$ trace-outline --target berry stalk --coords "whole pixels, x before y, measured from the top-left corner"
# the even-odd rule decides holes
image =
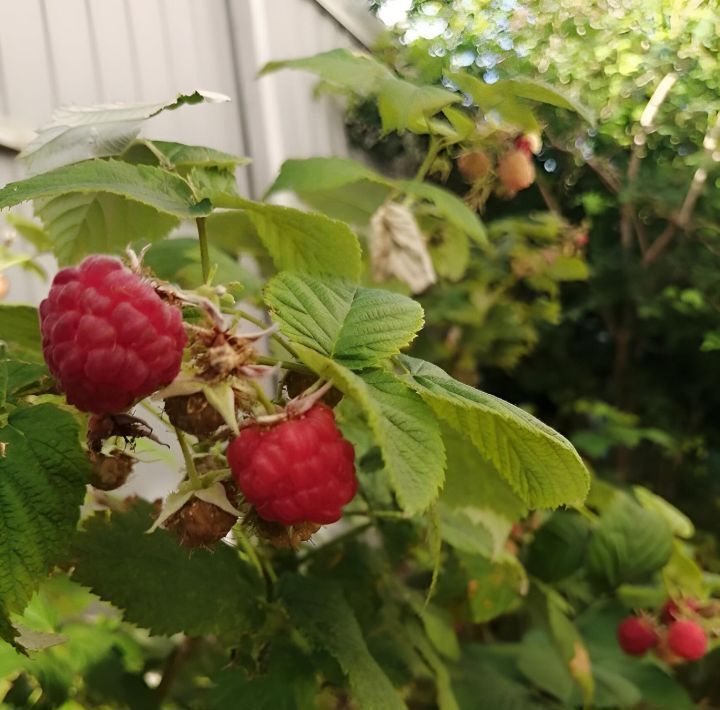
[[[196,221],[200,249],[201,265],[203,281],[206,285],[208,283],[210,276],[210,262],[206,226],[206,219],[203,217],[198,217]]]

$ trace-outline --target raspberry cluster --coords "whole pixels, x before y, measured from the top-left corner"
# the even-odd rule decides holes
[[[117,258],[96,255],[87,257],[79,266],[60,270],[54,278],[48,297],[40,304],[40,319],[44,356],[50,370],[59,383],[69,402],[81,410],[100,414],[123,412],[138,401],[171,382],[178,374],[186,339],[180,310],[165,303],[147,282],[125,267]]]
[[[703,619],[715,615],[715,608],[713,604],[704,605],[691,598],[677,601],[670,599],[663,606],[658,615],[645,614],[626,618],[619,625],[617,631],[618,644],[627,655],[642,656],[651,650],[660,658],[673,665],[687,661],[696,661],[703,657],[708,649],[708,635],[702,623]]]

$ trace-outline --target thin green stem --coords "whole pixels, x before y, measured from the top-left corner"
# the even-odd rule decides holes
[[[206,218],[200,217],[196,219],[200,250],[201,263],[203,283],[207,284],[209,282],[211,266],[210,261],[206,227]]]
[[[424,180],[438,155],[444,147],[443,141],[439,140],[438,141],[433,135],[430,140],[430,144],[426,155],[415,176],[415,181],[420,181]]]
[[[307,374],[314,375],[313,371],[311,369],[300,363],[277,358],[270,356],[257,356],[255,360],[258,364],[269,365],[278,365],[284,369],[294,371],[303,374]]]
[[[277,412],[276,408],[270,400],[261,385],[255,379],[250,379],[249,381],[254,389],[260,402],[263,406],[267,413],[271,415]]]
[[[193,488],[200,486],[200,480],[192,457],[192,453],[183,433],[177,427],[173,427],[175,431],[183,456],[185,462],[187,474],[190,483]]]
[[[263,566],[254,548],[242,529],[242,524],[237,524],[233,530],[233,535],[253,566],[254,566],[260,577],[264,576]]]

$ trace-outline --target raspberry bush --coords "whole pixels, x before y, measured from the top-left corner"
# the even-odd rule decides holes
[[[435,289],[453,302],[473,250],[499,249],[513,223],[483,224],[476,210],[493,190],[505,198],[530,184],[537,139],[525,125],[510,125],[481,150],[482,111],[451,90],[415,86],[367,55],[337,52],[288,64],[338,79],[350,66],[371,99],[381,102],[384,130],[429,135],[427,152],[414,179],[389,178],[350,160],[324,159],[286,162],[270,192],[292,189],[311,203],[318,184],[339,192],[359,181],[367,191],[367,223],[250,200],[236,192],[235,171],[244,159],[204,147],[119,135],[112,109],[65,111],[24,152],[31,176],[0,189],[0,208],[33,202],[35,228],[61,267],[40,307],[0,303],[0,668],[8,669],[6,702],[13,706],[250,707],[474,708],[479,707],[581,707],[624,683],[624,671],[666,680],[677,659],[699,659],[698,627],[707,643],[715,645],[717,611],[689,546],[693,526],[680,512],[642,487],[627,491],[594,481],[571,443],[526,411],[451,375],[421,356],[418,338],[448,316],[404,294]],[[530,238],[512,256],[517,278],[553,290],[565,277],[544,268],[558,259],[576,276],[584,266],[573,226],[541,219],[524,223]],[[473,187],[467,203],[426,177],[440,154],[450,149]],[[144,500],[148,459],[161,459],[178,474],[177,486],[157,500]],[[197,92],[160,105],[122,107],[124,120],[221,97]],[[511,638],[518,617],[534,619],[533,630],[512,643],[482,643],[493,635]],[[460,269],[438,236],[468,247]],[[624,657],[620,646],[634,655],[652,648],[659,667]],[[532,100],[574,108],[548,87]],[[100,210],[107,220],[84,219],[78,205]],[[700,579],[692,589],[681,570],[693,565]],[[239,256],[253,256],[258,275],[240,266]],[[557,241],[538,255],[530,239]],[[507,164],[522,161],[522,175],[507,176]],[[512,659],[514,681],[506,678],[503,659]],[[516,343],[502,357],[518,357]]]

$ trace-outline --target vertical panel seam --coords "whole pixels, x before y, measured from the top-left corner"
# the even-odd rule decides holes
[[[249,119],[244,99],[243,84],[240,71],[241,58],[235,34],[235,17],[232,5],[233,0],[225,0],[226,13],[232,63],[233,82],[235,87],[240,123],[240,132],[243,151],[246,155],[250,153],[251,140],[249,129]],[[254,170],[250,169],[246,172],[249,190],[252,197],[256,199],[258,186],[255,177]]]
[[[50,31],[45,2],[41,0],[40,4],[40,8],[42,31],[47,50],[46,55],[46,61],[53,106],[57,107],[59,103],[58,83],[53,58],[53,48]]]
[[[86,14],[90,37],[89,36],[90,51],[93,65],[92,69],[95,82],[96,92],[102,102],[107,99],[104,89],[104,83],[101,76],[100,69],[100,53],[91,4],[91,0],[85,0]]]

